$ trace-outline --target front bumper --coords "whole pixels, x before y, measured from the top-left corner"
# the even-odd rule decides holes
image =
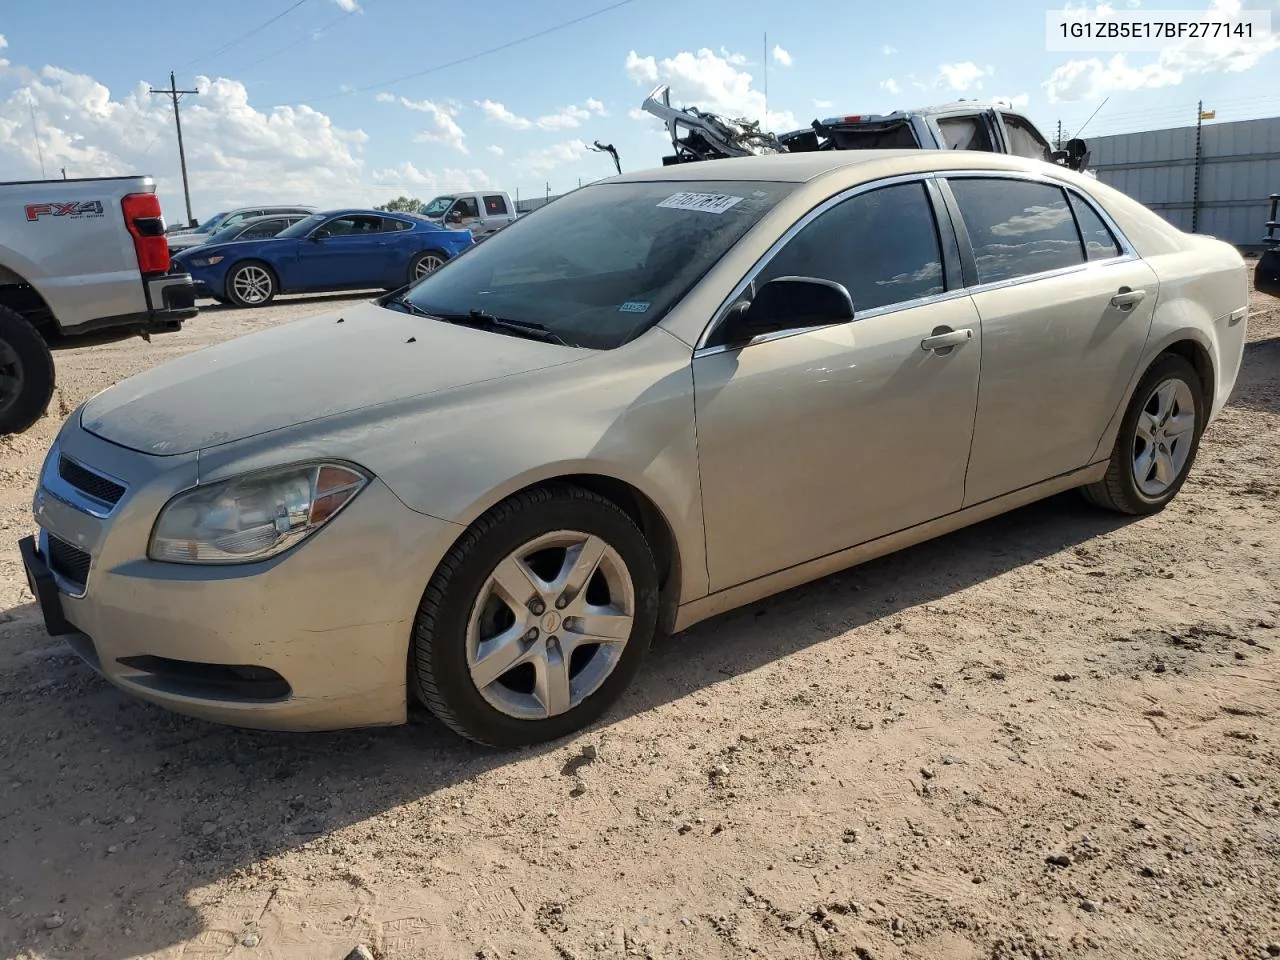
[[[23,560],[50,634],[66,636],[72,649],[111,683],[140,698],[184,714],[216,722],[263,729],[324,730],[402,723],[406,719],[408,647],[416,609],[430,572],[458,533],[457,526],[408,510],[380,481],[374,480],[333,522],[292,550],[262,563],[232,566],[202,566],[156,563],[146,559],[146,546],[158,508],[176,491],[189,485],[194,459],[151,457],[122,450],[69,425],[48,460],[35,501],[39,537],[21,543]],[[115,505],[88,498],[67,479],[86,485],[82,472],[59,473],[63,455],[126,488]],[[180,461],[165,471],[163,461]]]

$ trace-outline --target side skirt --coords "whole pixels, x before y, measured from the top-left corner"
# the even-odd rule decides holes
[[[1089,466],[877,539],[782,570],[681,605],[677,610],[675,632],[684,630],[703,620],[863,563],[944,535],[1059,493],[1101,480],[1105,475],[1109,461],[1103,460]]]

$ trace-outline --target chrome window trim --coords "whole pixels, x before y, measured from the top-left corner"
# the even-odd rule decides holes
[[[714,313],[695,345],[693,359],[826,329],[826,324],[760,335],[745,343],[707,347],[707,341],[748,286],[790,240],[816,218],[843,201],[878,188],[911,182],[936,182],[941,189],[950,193],[948,180],[957,179],[1007,179],[1041,183],[1062,189],[1093,211],[1117,239],[1122,251],[1120,255],[983,284],[961,285],[937,295],[891,304],[856,314],[851,323],[935,303],[1088,270],[1096,270],[1141,259],[1119,225],[1101,205],[1077,187],[1046,174],[1031,171],[965,169],[939,170],[898,175],[856,185],[828,198],[810,210],[776,240],[736,285]],[[950,220],[957,232],[963,230],[968,235],[967,225],[948,210]],[[951,192],[951,198],[959,214],[958,201]],[[940,250],[945,266],[945,248]],[[963,264],[964,252],[962,243],[961,258]],[[1079,232],[1074,213],[1072,218]]]
[[[59,445],[55,442],[48,453],[44,471],[40,479],[40,486],[42,490],[71,508],[99,519],[108,519],[126,498],[130,488],[128,483],[100,469],[92,467],[77,458],[61,453]],[[125,491],[114,505],[92,497],[62,478],[59,469],[59,460],[63,457],[85,470],[120,486]]]
[[[879,188],[914,182],[924,183],[935,177],[931,172],[914,172],[885,178],[855,185],[829,197],[808,211],[788,228],[764,253],[739,281],[715,311],[695,344],[694,357],[704,356],[822,329],[828,325],[781,331],[758,336],[744,344],[707,346],[707,341],[724,320],[727,312],[759,274],[794,237],[817,218],[844,201]],[[935,296],[889,305],[859,314],[855,311],[855,323],[863,318],[903,309],[962,293],[959,288]],[[941,237],[939,237],[939,254],[945,268],[945,251]]]

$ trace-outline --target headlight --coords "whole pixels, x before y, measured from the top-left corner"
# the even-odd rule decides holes
[[[162,510],[153,531],[147,555],[153,560],[176,563],[231,564],[259,561],[287,550],[326,524],[368,483],[369,477],[351,466],[325,462],[303,464],[257,472],[206,485],[200,485],[176,496]]]
[[[192,258],[191,265],[198,267],[208,267],[220,263],[225,257],[221,255],[217,255],[205,258]]]

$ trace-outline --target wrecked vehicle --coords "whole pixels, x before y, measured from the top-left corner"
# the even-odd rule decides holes
[[[995,101],[961,100],[945,104],[881,114],[846,115],[813,121],[810,127],[781,134],[765,133],[757,122],[725,117],[693,107],[678,108],[671,106],[669,86],[660,84],[648,95],[641,108],[665,122],[675,153],[663,158],[663,165],[731,157],[834,150],[873,149],[958,149],[1002,153],[1055,163],[1084,173],[1090,156],[1084,140],[1070,139],[1062,150],[1055,150],[1032,122],[1006,105]]]

